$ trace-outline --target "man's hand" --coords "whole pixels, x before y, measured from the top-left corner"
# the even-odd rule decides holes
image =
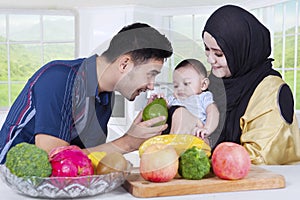
[[[166,124],[158,126],[152,126],[155,124],[165,120],[165,116],[160,116],[146,121],[142,121],[142,112],[140,112],[129,129],[125,135],[133,140],[130,143],[132,150],[137,150],[142,142],[143,142],[147,139],[157,135],[159,135],[166,129],[168,125]]]
[[[98,151],[104,151],[108,153],[115,152],[115,151],[123,154],[137,150],[144,141],[154,136],[159,135],[163,132],[162,131],[166,129],[168,125],[166,124],[158,126],[152,127],[155,124],[164,120],[165,120],[165,116],[162,116],[145,121],[142,121],[142,112],[140,112],[127,132],[121,137],[115,140],[95,147],[90,148],[83,150],[88,154],[89,152]]]

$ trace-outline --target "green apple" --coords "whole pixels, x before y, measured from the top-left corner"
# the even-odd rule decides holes
[[[157,98],[150,103],[144,108],[142,117],[143,121],[146,121],[153,118],[160,116],[166,116],[166,119],[163,121],[155,124],[152,126],[157,126],[165,124],[167,120],[168,116],[168,111],[167,104],[165,100],[166,99],[161,98]]]

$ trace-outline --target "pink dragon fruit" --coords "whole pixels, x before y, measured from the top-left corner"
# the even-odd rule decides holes
[[[80,148],[74,145],[70,145],[72,146],[66,146],[54,148],[49,154],[49,160],[52,166],[52,175],[50,176],[57,177],[72,177],[83,176],[92,175],[94,174],[94,170],[90,159],[83,152]]]

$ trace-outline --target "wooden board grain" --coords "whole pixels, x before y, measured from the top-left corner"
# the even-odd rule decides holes
[[[212,193],[223,192],[229,192],[251,190],[273,189],[278,188],[285,188],[285,180],[283,176],[279,174],[274,173],[265,169],[256,166],[252,166],[248,174],[244,179],[238,180],[223,180],[213,175],[207,178],[199,180],[189,180],[178,178],[179,179],[174,179],[169,182],[161,183],[154,183],[144,180],[140,175],[137,168],[136,173],[132,173],[128,178],[123,185],[124,188],[135,197],[144,197],[175,196],[179,195],[198,194]]]

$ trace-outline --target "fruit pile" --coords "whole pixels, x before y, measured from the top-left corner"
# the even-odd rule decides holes
[[[222,179],[233,180],[241,179],[247,176],[251,165],[249,153],[243,147],[235,143],[227,142],[223,142],[216,147],[212,155],[211,154],[211,148],[201,139],[193,135],[177,134],[170,134],[168,135],[164,135],[156,136],[145,141],[139,148],[140,162],[140,171],[141,175],[145,180],[153,182],[168,182],[175,178],[193,179],[198,180],[207,177],[210,173],[214,173],[218,177]]]
[[[211,173],[222,179],[233,180],[241,179],[247,176],[251,165],[249,154],[241,145],[229,142],[223,142],[216,147],[212,155],[210,147],[201,139],[192,135],[178,134],[169,134],[167,135],[161,135],[153,137],[145,141],[139,148],[140,160],[140,171],[141,175],[145,180],[153,182],[168,182],[175,178],[194,179],[198,180],[204,178]],[[20,143],[9,150],[7,156],[5,166],[15,175],[21,177],[35,176],[42,177],[71,177],[108,174],[113,172],[124,171],[128,170],[128,162],[123,155],[119,153],[93,152],[88,155],[84,154],[80,148],[74,145],[54,148],[48,155],[45,151],[31,144],[25,143]]]
[[[73,177],[93,175],[98,175],[127,170],[127,161],[123,155],[116,152],[108,154],[105,152],[93,152],[87,155],[78,147],[74,145],[54,148],[49,154],[45,151],[32,144],[30,144],[23,142],[11,148],[8,153],[5,164],[9,171],[19,177],[30,177],[34,176],[43,177]]]

